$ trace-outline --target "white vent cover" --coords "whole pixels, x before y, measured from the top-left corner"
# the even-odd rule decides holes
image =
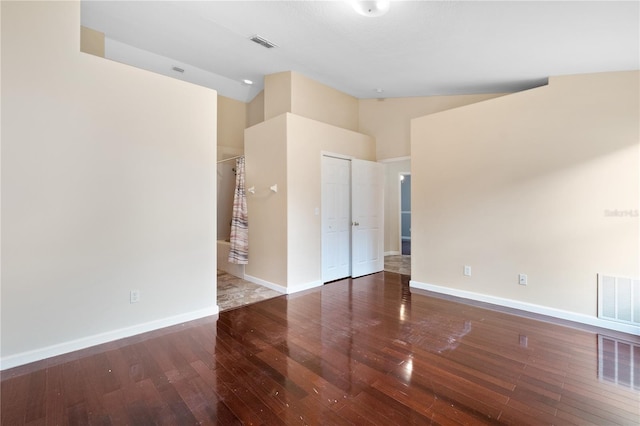
[[[266,48],[273,48],[278,46],[274,43],[256,34],[255,36],[250,37],[250,40]]]
[[[636,279],[600,274],[598,276],[598,318],[629,324],[640,325],[640,280]]]
[[[609,382],[640,390],[640,345],[606,336],[598,335],[598,375],[600,380]]]

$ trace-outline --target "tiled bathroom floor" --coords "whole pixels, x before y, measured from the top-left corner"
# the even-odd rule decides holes
[[[223,311],[275,297],[283,295],[281,293],[259,285],[249,282],[220,270],[217,270],[217,301],[220,311]]]
[[[389,256],[385,256],[384,261],[384,270],[386,271],[398,273],[404,275],[411,275],[411,255],[391,255]]]

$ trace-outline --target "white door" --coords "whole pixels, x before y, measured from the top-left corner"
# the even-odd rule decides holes
[[[322,281],[327,282],[351,276],[351,160],[322,156],[322,163]]]
[[[384,199],[383,195],[384,185],[383,165],[379,163],[353,159],[351,163],[352,198],[351,202],[352,224],[352,278],[381,271],[384,267]]]

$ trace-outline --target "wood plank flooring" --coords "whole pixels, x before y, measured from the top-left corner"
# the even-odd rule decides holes
[[[278,297],[221,313],[217,316],[2,372],[1,425],[173,425],[212,424],[299,425],[526,424],[637,425],[640,418],[640,337],[565,326],[410,292],[406,276],[385,272],[353,280],[338,281],[303,293]]]

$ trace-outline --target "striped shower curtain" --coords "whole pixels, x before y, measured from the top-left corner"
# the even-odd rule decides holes
[[[245,186],[245,160],[243,156],[236,160],[236,185],[234,197],[232,216],[230,242],[231,246],[228,258],[229,263],[238,264],[248,264],[248,219]]]

